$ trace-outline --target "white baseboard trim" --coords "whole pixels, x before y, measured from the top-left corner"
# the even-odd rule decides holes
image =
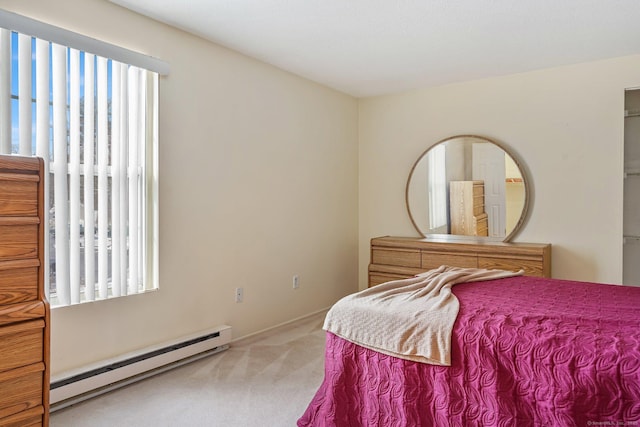
[[[327,313],[331,306],[324,308],[302,316],[289,320],[267,328],[239,337],[232,339],[231,342],[232,344],[241,341],[249,339],[261,334],[269,332],[282,327],[289,326],[297,322],[304,320],[322,313]]]

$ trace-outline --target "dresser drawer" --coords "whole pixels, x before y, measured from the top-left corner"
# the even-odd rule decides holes
[[[373,264],[378,264],[398,266],[420,268],[421,266],[421,259],[420,250],[402,249],[389,249],[373,248],[371,258]]]
[[[0,359],[0,372],[43,361],[43,347],[44,335],[43,337],[44,324],[44,320],[34,320],[0,327],[0,353],[2,356]]]
[[[478,267],[478,259],[476,255],[468,255],[443,253],[423,251],[422,254],[422,268],[426,271],[445,265],[457,267],[469,267],[474,268]]]
[[[13,304],[5,305],[0,305],[0,327],[12,325],[21,322],[25,322],[43,319],[47,314],[47,306],[44,300],[36,300]]]
[[[37,260],[28,260],[25,262],[8,262],[0,263],[0,305],[10,304],[28,301],[35,301],[38,297],[38,264]]]
[[[44,406],[39,406],[26,411],[21,412],[17,414],[4,418],[0,419],[0,427],[27,427],[44,426]]]
[[[43,404],[43,379],[44,364],[40,363],[0,373],[0,426],[2,423],[2,419],[18,413],[36,408]]]
[[[524,270],[524,275],[529,276],[533,276],[546,277],[544,272],[543,267],[539,261],[523,259],[509,259],[485,257],[478,257],[478,263],[480,268],[493,269],[499,269],[513,271],[519,271],[520,269]]]
[[[484,197],[484,185],[483,181],[473,181],[473,196],[474,198],[479,197]]]
[[[474,217],[474,222],[472,227],[474,235],[479,236],[488,236],[488,216],[485,212],[479,215]]]
[[[369,282],[368,286],[370,287],[391,281],[396,280],[406,279],[407,276],[382,273],[369,273]]]
[[[5,216],[37,216],[38,187],[38,177],[31,175],[4,173],[0,173],[0,215]]]
[[[0,261],[17,259],[38,258],[38,226],[37,222],[32,224],[12,224],[4,221],[0,223],[0,242],[3,242],[0,246]]]

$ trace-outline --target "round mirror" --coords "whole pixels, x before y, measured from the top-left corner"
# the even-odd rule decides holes
[[[522,167],[506,149],[490,139],[471,135],[461,135],[448,138],[437,143],[422,154],[411,169],[406,188],[406,202],[410,218],[417,231],[424,237],[439,237],[443,235],[470,236],[474,239],[509,241],[518,231],[524,222],[528,208],[528,194],[527,181]]]

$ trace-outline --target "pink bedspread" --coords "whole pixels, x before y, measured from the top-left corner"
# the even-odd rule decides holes
[[[358,346],[329,333],[327,337],[324,381],[304,414],[298,421],[298,426],[549,426],[640,425],[640,288],[524,277],[457,285],[453,289],[461,304],[452,337],[452,366],[446,367],[417,363],[390,357]]]

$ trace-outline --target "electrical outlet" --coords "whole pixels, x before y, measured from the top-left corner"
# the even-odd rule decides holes
[[[298,289],[300,285],[299,281],[299,277],[298,275],[294,275],[293,278],[293,289]]]
[[[240,288],[236,288],[235,295],[235,299],[236,303],[240,303],[243,302],[243,297],[244,291],[243,293],[243,288],[239,287]]]

